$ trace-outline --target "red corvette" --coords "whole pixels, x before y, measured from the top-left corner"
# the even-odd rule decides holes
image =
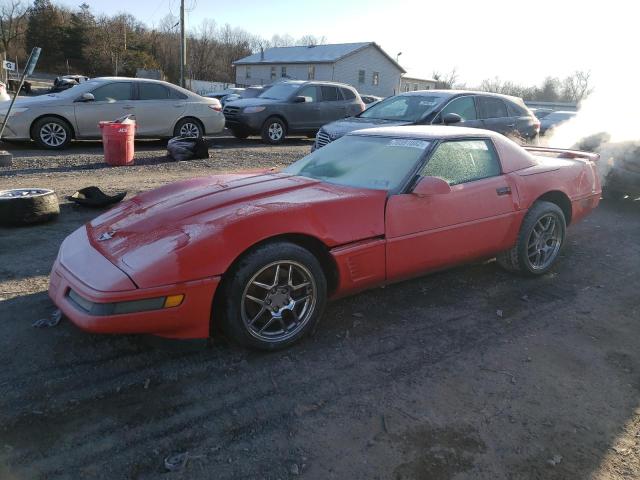
[[[214,322],[219,322],[228,334],[242,344],[271,350],[292,344],[313,329],[328,299],[477,259],[496,257],[500,266],[528,275],[542,275],[552,267],[564,242],[566,226],[581,219],[599,204],[601,189],[594,162],[598,155],[576,151],[521,147],[497,133],[476,129],[413,126],[369,129],[344,136],[277,173],[211,176],[172,184],[142,194],[110,210],[71,234],[63,243],[51,273],[49,295],[69,319],[84,330],[102,333],[148,333],[177,338],[207,337]]]

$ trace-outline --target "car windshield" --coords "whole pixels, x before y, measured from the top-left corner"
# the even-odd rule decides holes
[[[368,108],[359,115],[360,118],[365,118],[413,122],[418,121],[440,104],[446,97],[435,95],[399,95],[384,100]]]
[[[286,173],[312,178],[339,185],[362,188],[391,191],[397,190],[411,173],[431,142],[423,140],[372,136],[347,135],[315,151],[283,170]]]
[[[273,86],[265,91],[259,95],[259,98],[262,98],[278,100],[284,100],[290,97],[300,86],[300,84],[294,83],[295,84],[287,83],[282,83]]]

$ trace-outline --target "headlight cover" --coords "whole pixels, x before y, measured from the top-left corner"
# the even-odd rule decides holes
[[[250,106],[245,108],[244,107],[243,113],[258,113],[263,111],[267,108],[263,106]]]

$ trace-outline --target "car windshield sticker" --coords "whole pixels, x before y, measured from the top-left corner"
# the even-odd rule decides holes
[[[398,147],[406,147],[415,148],[423,150],[427,148],[430,142],[421,140],[405,139],[391,139],[387,145],[387,146]]]
[[[419,102],[419,105],[422,106],[433,106],[437,104],[438,103],[437,100],[433,99],[435,100],[423,100]]]

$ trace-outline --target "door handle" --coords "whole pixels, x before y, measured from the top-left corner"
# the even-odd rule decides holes
[[[508,124],[507,127],[511,128],[515,127],[515,123],[513,124]]]
[[[512,193],[511,190],[512,189],[508,186],[504,186],[506,187],[500,187],[496,189],[496,192],[498,196],[509,195]]]

